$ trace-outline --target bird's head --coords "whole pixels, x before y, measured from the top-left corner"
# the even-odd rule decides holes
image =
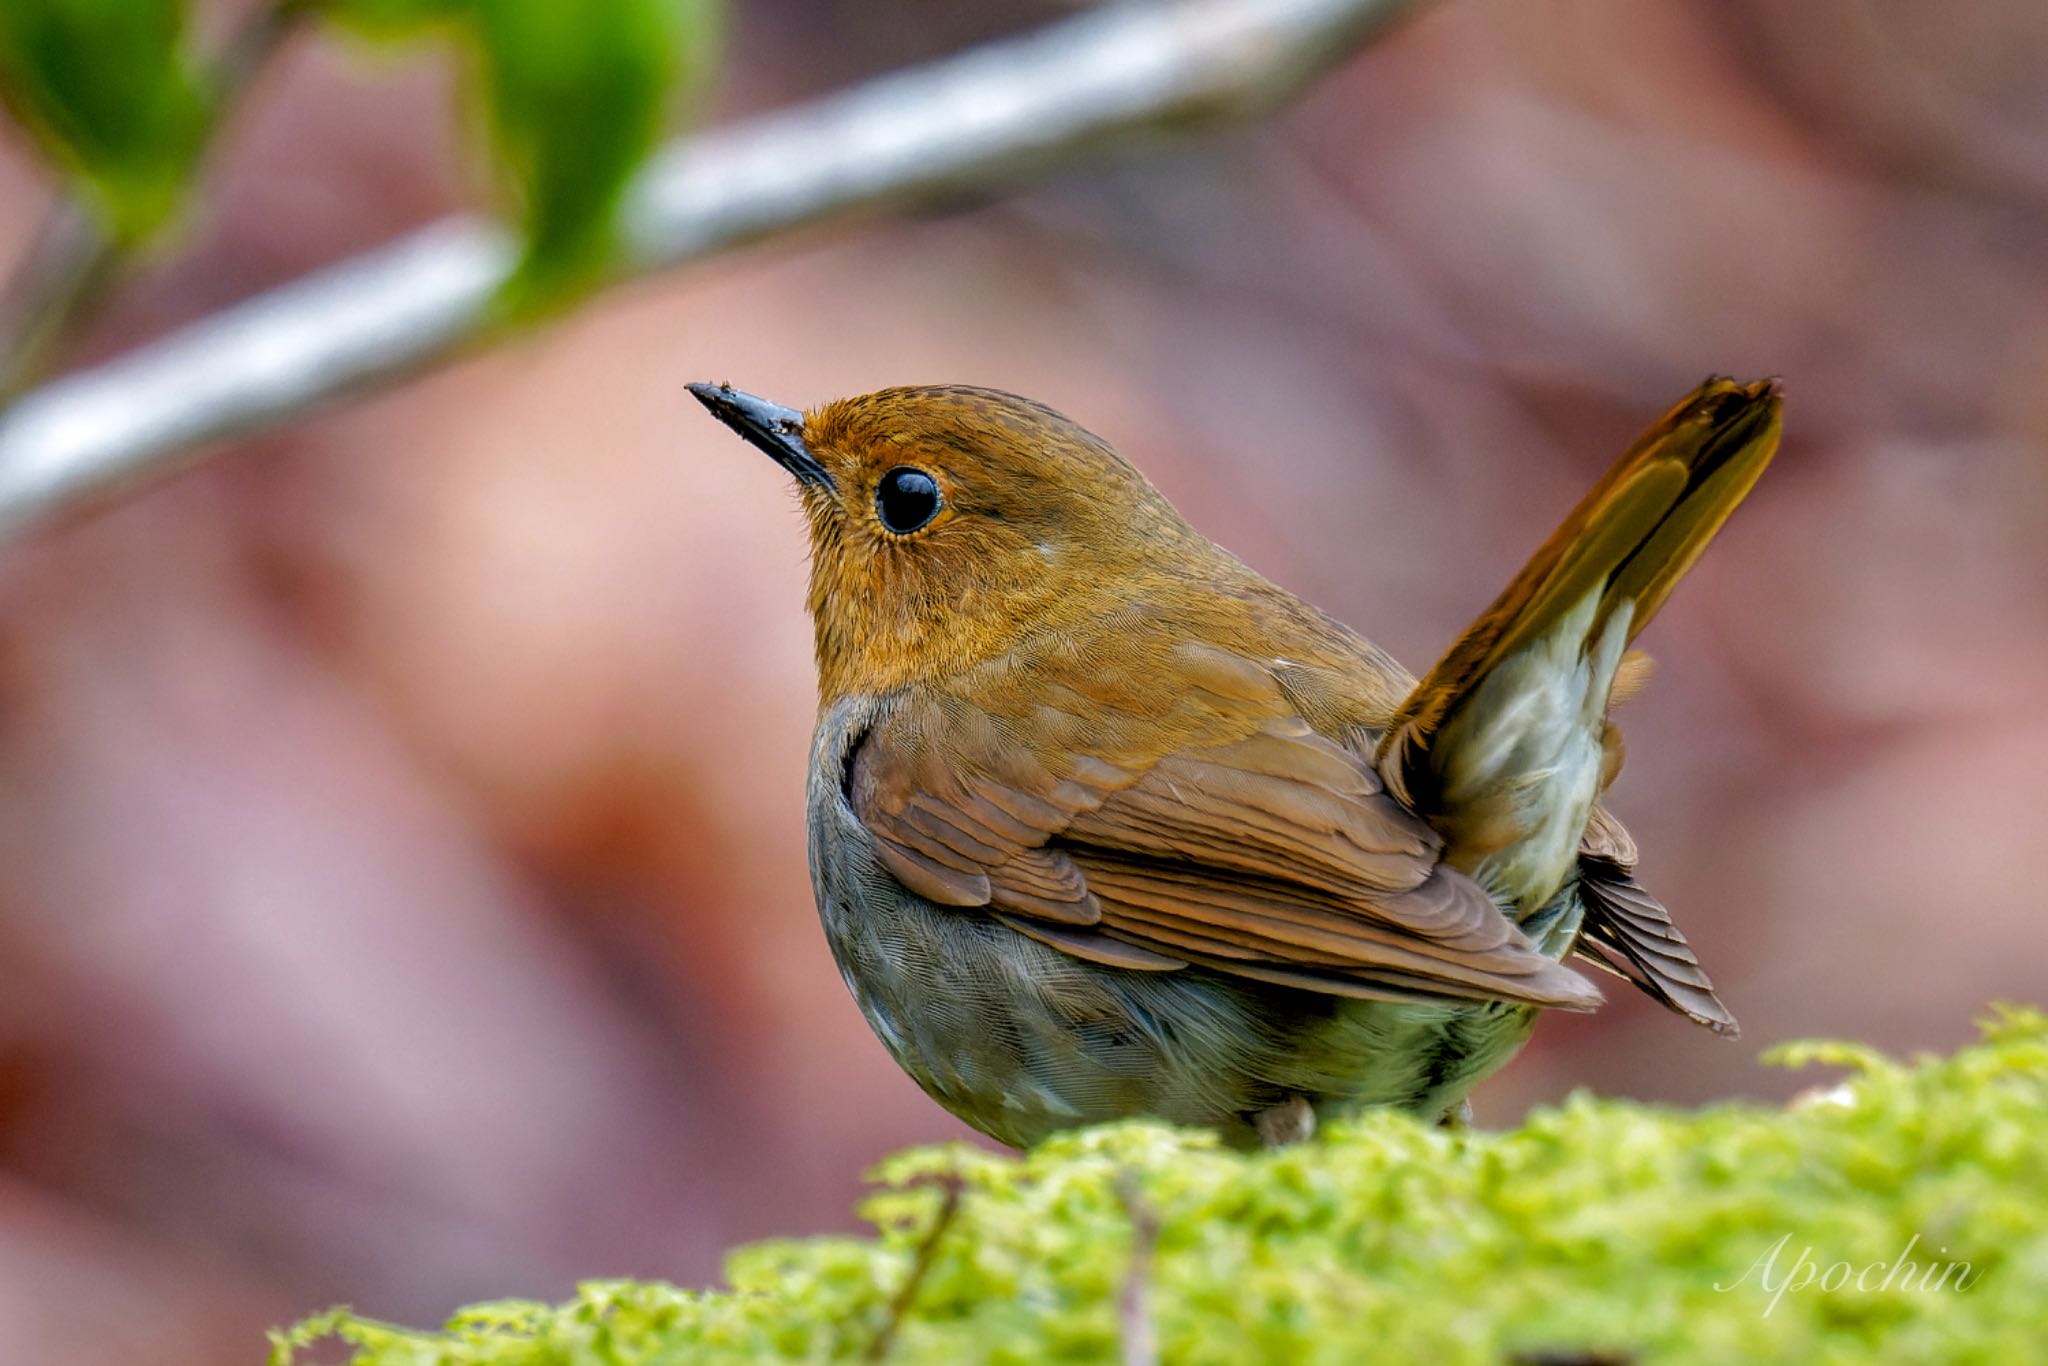
[[[1159,560],[1200,542],[1161,494],[1102,440],[1041,404],[999,391],[962,387],[902,387],[833,402],[804,413],[721,386],[694,384],[689,388],[715,415],[782,465],[798,481],[811,539],[810,610],[815,622],[821,693],[827,702],[849,692],[879,692],[997,658],[1028,636],[1100,614],[1119,586]]]

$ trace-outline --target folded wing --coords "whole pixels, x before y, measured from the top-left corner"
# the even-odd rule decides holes
[[[1033,747],[1009,725],[951,697],[904,698],[872,729],[853,757],[846,790],[854,812],[875,838],[881,861],[906,887],[942,905],[984,910],[1017,930],[1079,958],[1135,970],[1170,971],[1194,964],[1243,978],[1337,995],[1393,1000],[1501,1000],[1575,1009],[1593,1008],[1600,995],[1583,977],[1538,952],[1475,882],[1441,863],[1442,838],[1387,793],[1370,763],[1293,715],[1276,684],[1269,693],[1239,685],[1228,699],[1209,698],[1199,726],[1166,720],[1136,731],[1158,735],[1155,755],[1127,731],[1096,746],[1067,733],[1058,745]]]

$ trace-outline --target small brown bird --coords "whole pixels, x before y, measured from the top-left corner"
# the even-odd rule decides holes
[[[1619,737],[1607,716],[1626,649],[1773,457],[1782,421],[1777,386],[1712,379],[1665,415],[1592,489],[1495,602],[1418,684],[1386,652],[1268,581],[1203,536],[1106,443],[1037,402],[964,386],[890,389],[801,413],[722,386],[691,385],[706,407],[798,479],[809,530],[820,705],[808,790],[811,874],[825,931],[848,986],[883,1044],[931,1096],[984,1134],[1020,1147],[1060,1128],[1136,1115],[1216,1128],[1234,1142],[1282,1142],[1312,1133],[1317,1116],[1372,1103],[1443,1117],[1524,1043],[1539,1007],[1592,1010],[1601,994],[1561,960],[1576,953],[1711,1029],[1733,1033],[1733,1021],[1665,909],[1633,879],[1634,841],[1597,803],[1620,763]]]

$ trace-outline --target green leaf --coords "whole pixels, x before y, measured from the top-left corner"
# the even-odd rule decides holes
[[[320,16],[344,29],[373,40],[400,40],[414,38],[423,32],[464,18],[469,8],[468,0],[314,0]]]
[[[507,302],[520,313],[553,304],[601,277],[617,257],[617,208],[628,180],[659,142],[674,95],[701,74],[717,44],[720,14],[716,0],[606,0],[601,4],[565,4],[558,0],[468,0],[477,56],[476,86],[495,159],[517,203],[526,250]]]
[[[209,121],[207,89],[189,50],[186,6],[179,0],[0,0],[0,99],[36,141],[43,154],[69,175],[112,236],[131,243],[158,230],[174,214],[190,181]]]

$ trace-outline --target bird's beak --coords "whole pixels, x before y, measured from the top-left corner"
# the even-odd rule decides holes
[[[806,446],[803,439],[804,416],[800,411],[781,406],[723,384],[691,383],[686,387],[719,419],[801,481],[830,490],[834,487],[830,474]]]

